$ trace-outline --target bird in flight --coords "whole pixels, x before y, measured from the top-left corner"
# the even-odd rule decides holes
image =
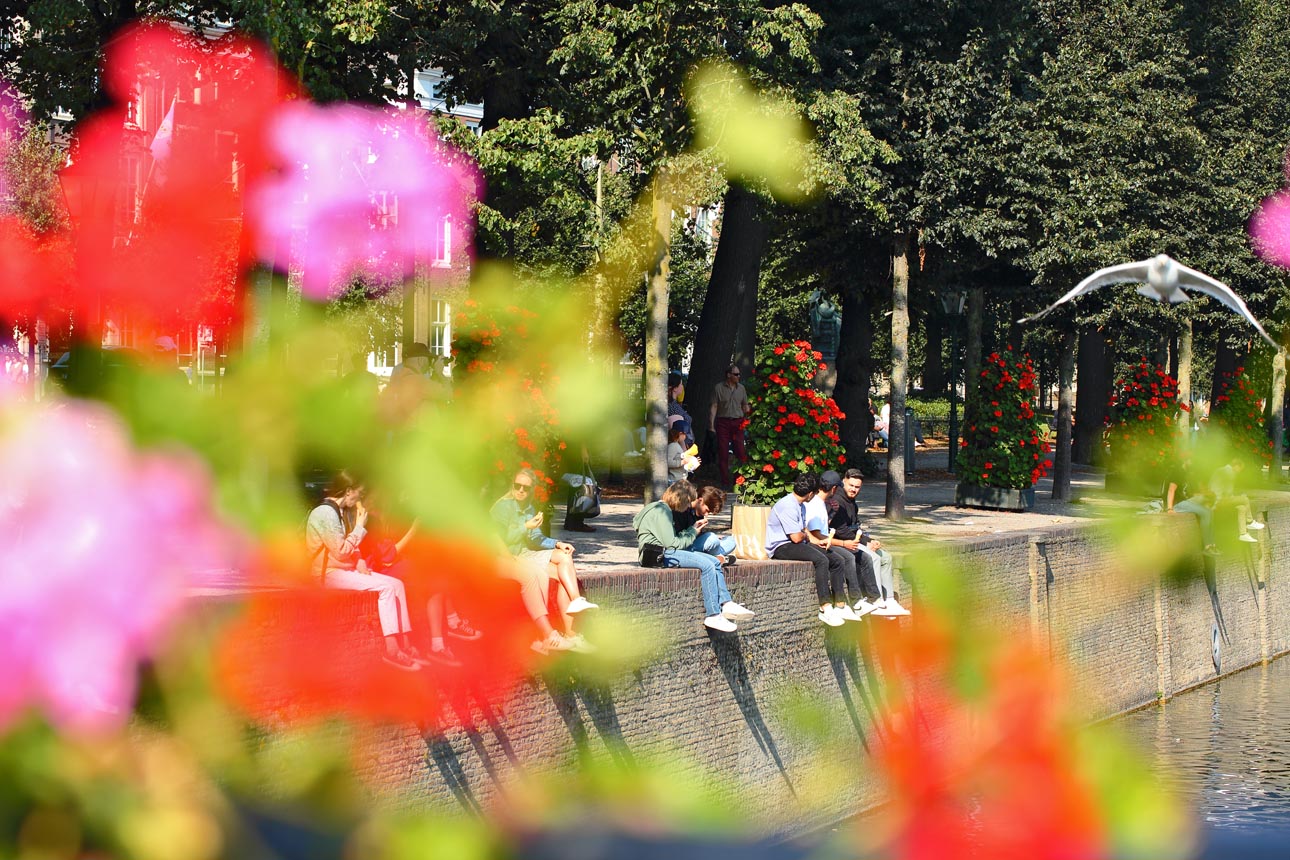
[[[1275,350],[1280,346],[1269,336],[1241,298],[1226,285],[1198,271],[1183,265],[1163,253],[1150,259],[1107,267],[1093,273],[1053,304],[1036,314],[1018,321],[1024,323],[1037,321],[1068,301],[1106,285],[1129,282],[1140,283],[1136,291],[1143,296],[1162,302],[1174,304],[1189,300],[1186,290],[1195,290],[1213,297],[1248,321]]]

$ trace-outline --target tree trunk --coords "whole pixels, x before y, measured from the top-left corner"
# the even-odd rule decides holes
[[[966,340],[964,348],[964,405],[966,414],[967,406],[976,396],[982,364],[983,345],[984,291],[982,287],[974,287],[969,292],[969,297],[966,328]]]
[[[1222,409],[1218,399],[1226,390],[1237,367],[1241,365],[1244,353],[1233,347],[1226,337],[1220,335],[1216,350],[1210,396],[1210,410]]]
[[[644,391],[648,411],[647,444],[650,482],[647,488],[648,501],[657,500],[668,486],[666,447],[667,413],[666,377],[668,372],[668,317],[671,221],[671,209],[663,177],[656,177],[652,193],[653,233],[651,267],[648,275]]]
[[[908,364],[908,337],[909,317],[908,302],[909,284],[908,235],[898,234],[894,239],[892,250],[892,299],[893,307],[891,323],[891,379],[889,400],[890,410],[888,429],[888,468],[885,511],[887,518],[895,520],[903,519],[905,514],[905,456],[914,456],[912,451],[906,453],[904,443],[905,410]]]
[[[1055,445],[1052,499],[1066,501],[1071,501],[1072,451],[1071,439],[1072,415],[1072,393],[1075,356],[1076,336],[1073,330],[1068,330],[1063,334],[1059,366],[1059,393],[1056,417],[1056,440]]]
[[[1192,386],[1191,382],[1193,353],[1193,322],[1189,319],[1184,322],[1177,339],[1177,362],[1176,378],[1178,382],[1178,402],[1190,408],[1192,396]],[[1185,433],[1189,430],[1192,419],[1190,411],[1180,410],[1179,424],[1181,430]]]
[[[1283,420],[1286,385],[1286,351],[1284,347],[1278,349],[1273,359],[1272,372],[1272,388],[1269,402],[1270,412],[1269,434],[1272,442],[1273,455],[1270,470],[1270,477],[1275,482],[1280,482],[1282,475],[1284,432]]]
[[[1107,344],[1104,333],[1094,326],[1087,326],[1079,333],[1075,422],[1072,457],[1075,463],[1091,464],[1100,446],[1105,419],[1108,394],[1108,381],[1106,371]]]
[[[866,456],[868,435],[872,428],[872,417],[869,411],[869,394],[872,376],[872,324],[869,305],[861,285],[851,283],[842,290],[842,314],[839,349],[836,360],[837,380],[832,397],[846,417],[841,421],[840,432],[848,463],[858,467]]]
[[[922,377],[922,385],[925,396],[936,397],[945,395],[947,391],[945,365],[942,357],[945,325],[951,323],[934,307],[930,307],[924,317],[926,349]],[[933,302],[938,301],[933,297]]]
[[[720,235],[696,336],[686,392],[686,406],[694,421],[695,438],[702,448],[706,436],[711,432],[709,414],[714,389],[724,378],[726,369],[732,359],[745,305],[752,305],[755,320],[756,284],[767,234],[762,200],[739,186],[731,186],[724,198]],[[745,387],[750,387],[751,373],[744,377]]]

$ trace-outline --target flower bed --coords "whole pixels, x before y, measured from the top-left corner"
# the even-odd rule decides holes
[[[992,353],[985,361],[979,378],[977,394],[968,404],[965,414],[965,427],[958,462],[962,483],[981,487],[1007,489],[1028,489],[1047,473],[1053,464],[1048,455],[1052,447],[1044,438],[1044,426],[1035,413],[1036,375],[1028,356],[1015,357],[1009,348],[1004,354]]]

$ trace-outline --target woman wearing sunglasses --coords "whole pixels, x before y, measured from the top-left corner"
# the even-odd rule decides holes
[[[509,553],[521,562],[514,575],[521,585],[521,594],[527,610],[545,637],[533,645],[538,651],[563,650],[592,650],[582,635],[573,633],[571,615],[599,607],[581,595],[572,559],[574,546],[547,537],[540,531],[544,514],[535,511],[533,504],[536,477],[533,471],[523,468],[514,477],[510,491],[494,504],[490,513],[499,534]],[[550,624],[547,597],[552,580],[556,583],[556,603],[565,629],[562,634]]]

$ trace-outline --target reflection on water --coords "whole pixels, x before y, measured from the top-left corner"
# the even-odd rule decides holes
[[[1241,829],[1290,828],[1290,655],[1261,667],[1255,667],[1178,696],[1164,705],[1144,709],[1118,721],[1120,727],[1148,753],[1154,753],[1161,779],[1181,794],[1195,808],[1208,827]]]

